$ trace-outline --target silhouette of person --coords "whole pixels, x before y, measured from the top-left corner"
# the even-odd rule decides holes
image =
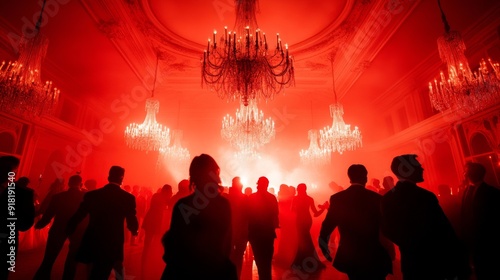
[[[295,214],[292,210],[292,202],[295,195],[295,189],[293,186],[289,186],[285,184],[281,184],[279,188],[277,199],[278,200],[279,216],[280,227],[276,252],[274,255],[274,264],[278,265],[285,268],[289,268],[294,261],[297,250],[296,246],[289,246],[292,244],[297,244],[297,231]]]
[[[382,195],[384,195],[389,191],[394,188],[395,183],[394,182],[394,178],[391,176],[386,176],[383,178],[383,182],[382,184],[383,188],[380,189],[379,193]]]
[[[54,195],[50,201],[47,209],[40,220],[35,225],[35,229],[41,229],[46,226],[54,219],[49,231],[44,257],[42,262],[33,279],[50,279],[53,265],[63,246],[67,238],[66,229],[68,221],[76,212],[83,199],[84,194],[81,190],[82,182],[82,178],[78,175],[74,175],[69,178],[68,184],[69,190]],[[76,270],[76,259],[75,261],[76,252],[80,244],[82,236],[87,223],[81,223],[79,227],[69,238],[69,249],[64,266],[63,279],[74,279]]]
[[[0,220],[3,224],[0,227],[0,256],[1,266],[0,279],[8,279],[10,271],[15,271],[20,269],[16,264],[16,260],[19,244],[19,231],[23,232],[29,230],[33,224],[35,215],[34,202],[34,191],[27,187],[17,187],[14,181],[16,176],[18,167],[20,163],[19,159],[13,156],[1,156],[0,161]],[[14,208],[8,207],[14,197],[15,203]]]
[[[142,255],[142,269],[144,269],[146,265],[150,247],[153,240],[158,240],[159,242],[162,232],[162,224],[168,203],[172,195],[172,188],[169,184],[165,184],[160,191],[154,194],[151,199],[150,206],[145,216],[142,226],[145,232],[144,245]]]
[[[243,186],[239,177],[234,177],[232,180],[232,185],[227,194],[226,197],[229,201],[231,206],[232,222],[232,233],[231,256],[231,260],[236,266],[238,277],[240,277],[244,254],[247,247],[248,239],[248,229],[247,212],[248,198],[242,191]]]
[[[450,222],[455,232],[458,233],[460,229],[460,204],[456,197],[457,196],[452,195],[450,186],[445,184],[441,184],[437,186],[438,190],[438,195],[439,193],[438,200],[440,205],[443,211]]]
[[[61,178],[56,178],[51,184],[48,192],[45,196],[40,205],[36,214],[36,216],[42,215],[47,209],[50,203],[50,201],[54,195],[63,191],[64,187],[64,180]]]
[[[112,166],[109,171],[108,180],[108,184],[99,189],[85,193],[83,200],[77,211],[70,219],[68,223],[67,230],[68,235],[74,233],[79,223],[88,215],[89,219],[88,225],[85,231],[76,257],[77,261],[84,263],[91,264],[91,269],[89,279],[108,279],[113,267],[120,267],[123,260],[124,228],[123,224],[126,219],[127,227],[133,236],[137,236],[138,226],[138,221],[136,216],[135,201],[135,197],[131,194],[121,189],[120,187],[122,183],[125,171],[121,166]],[[123,271],[115,271],[118,277],[123,277]]]
[[[500,230],[498,224],[500,220],[500,190],[484,182],[484,178],[486,174],[486,170],[484,166],[478,163],[468,162],[465,166],[465,176],[469,183],[464,192],[461,213],[462,228],[463,238],[471,256],[472,262],[477,280],[490,279],[500,279],[500,270],[498,266],[500,262]]]
[[[268,192],[269,180],[265,177],[259,177],[257,184],[257,192],[250,195],[248,201],[249,205],[248,209],[249,233],[249,241],[252,249],[260,280],[268,280],[272,279],[272,261],[274,250],[274,240],[276,237],[275,229],[279,227],[279,212],[277,199],[274,195]]]
[[[466,270],[464,258],[459,249],[459,244],[455,232],[440,206],[436,197],[433,193],[416,185],[424,181],[423,174],[424,170],[414,154],[395,156],[391,164],[391,169],[398,179],[396,186],[384,195],[381,202],[382,222],[383,234],[400,248],[401,255],[401,268],[404,280],[441,279],[453,279],[462,275]]]
[[[350,187],[331,196],[328,212],[322,224],[319,239],[319,245],[324,256],[331,262],[330,252],[328,246],[329,237],[335,228],[339,227],[340,238],[339,245],[333,265],[338,270],[347,274],[350,280],[376,279],[385,279],[386,275],[392,272],[392,263],[389,255],[380,242],[380,203],[381,197],[378,193],[365,189],[368,173],[364,165],[354,164],[349,167],[347,172],[351,183]]]
[[[292,268],[294,269],[305,270],[310,269],[305,266],[310,265],[311,261],[316,262],[316,269],[325,268],[324,264],[320,262],[316,252],[310,232],[312,224],[311,210],[316,218],[319,216],[328,208],[328,202],[319,206],[320,210],[317,210],[314,201],[314,199],[307,194],[307,188],[306,184],[302,183],[297,186],[297,195],[293,198],[292,205],[292,210],[296,215],[296,227],[298,239],[297,242],[297,250]]]
[[[194,189],[194,193],[180,199],[175,205],[173,209],[170,229],[162,239],[165,251],[163,256],[166,266],[161,279],[224,279],[233,280],[237,279],[237,273],[234,264],[230,261],[231,247],[231,207],[229,201],[220,194],[219,189],[221,183],[219,166],[213,158],[206,154],[194,157],[189,168],[190,182]]]
[[[84,182],[84,191],[91,191],[96,189],[97,187],[97,181],[94,179],[89,179]]]
[[[251,195],[253,191],[251,187],[246,187],[244,190],[244,194],[247,196],[250,196]]]

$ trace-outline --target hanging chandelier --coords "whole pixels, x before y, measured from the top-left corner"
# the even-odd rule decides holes
[[[362,138],[360,130],[356,127],[352,131],[350,125],[344,123],[343,116],[344,112],[343,107],[337,100],[337,96],[335,88],[333,63],[335,54],[332,53],[330,60],[331,64],[333,90],[335,103],[330,105],[330,114],[333,120],[332,126],[328,126],[320,130],[320,144],[321,148],[327,150],[329,153],[334,152],[341,154],[345,151],[351,151],[362,146]]]
[[[243,153],[246,153],[255,151],[263,145],[270,142],[275,137],[275,126],[274,121],[270,118],[264,119],[264,115],[262,111],[259,111],[255,100],[251,100],[247,107],[242,102],[239,109],[236,112],[235,118],[231,117],[229,114],[225,116],[222,122],[221,136],[225,140],[230,142],[232,146],[233,146]]]
[[[310,140],[310,144],[308,150],[301,150],[299,153],[301,162],[307,165],[324,165],[330,163],[330,153],[325,149],[320,148],[318,144],[319,139],[317,130],[311,129],[308,133],[308,139]]]
[[[177,163],[187,163],[190,159],[190,154],[187,148],[182,147],[181,142],[183,134],[182,130],[172,130],[172,146],[163,147],[159,149],[160,158]]]
[[[24,34],[19,45],[19,57],[17,61],[7,63],[3,61],[0,66],[0,105],[3,111],[17,114],[28,117],[39,116],[46,114],[50,114],[53,110],[59,99],[60,91],[53,85],[51,81],[41,82],[41,65],[47,51],[48,43],[48,39],[40,33],[40,27],[46,1],[43,1],[42,8],[33,35],[29,36]]]
[[[160,101],[154,98],[154,93],[157,77],[159,56],[158,54],[157,59],[154,82],[152,92],[152,96],[146,100],[146,116],[144,121],[142,124],[132,123],[127,126],[125,130],[125,139],[127,146],[133,149],[149,152],[150,151],[158,151],[163,147],[169,146],[170,140],[170,132],[168,128],[156,122],[156,115],[159,111]]]
[[[467,115],[472,114],[489,107],[500,102],[500,68],[499,64],[488,59],[488,63],[482,58],[477,71],[472,72],[469,66],[467,58],[465,55],[465,44],[459,32],[451,30],[441,5],[440,0],[437,1],[439,6],[445,30],[445,34],[437,40],[439,54],[441,59],[448,66],[448,79],[442,71],[440,74],[440,82],[436,79],[429,83],[429,94],[431,103],[435,109],[442,112],[451,109],[461,112]]]
[[[229,32],[226,26],[222,37],[217,41],[217,31],[214,31],[212,40],[208,39],[207,48],[204,53],[202,63],[202,87],[205,83],[210,90],[217,92],[220,98],[228,100],[240,100],[246,107],[252,99],[271,99],[287,87],[294,84],[294,75],[293,60],[288,51],[288,44],[282,44],[279,34],[276,35],[276,47],[272,48],[268,45],[266,34],[259,29],[256,18],[257,0],[235,0],[236,20],[234,29]]]

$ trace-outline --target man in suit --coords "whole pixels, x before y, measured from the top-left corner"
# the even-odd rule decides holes
[[[0,227],[0,258],[1,266],[0,279],[8,279],[9,272],[14,272],[20,269],[16,264],[16,260],[19,244],[19,231],[26,231],[30,229],[34,222],[35,213],[34,202],[34,193],[32,189],[25,187],[16,187],[15,180],[17,169],[20,163],[18,158],[11,156],[1,156],[0,161],[0,221],[2,224]],[[8,207],[13,204],[14,207]]]
[[[472,263],[474,267],[477,280],[490,279],[500,279],[500,269],[497,267],[500,262],[500,239],[499,241],[500,232],[498,224],[500,220],[500,190],[484,182],[484,178],[486,174],[486,170],[484,166],[478,163],[468,162],[465,167],[465,176],[469,184],[465,189],[462,202],[461,215],[461,219],[462,223],[461,228],[462,237],[466,244],[469,252],[472,258]]]
[[[340,238],[339,245],[333,265],[338,270],[347,274],[350,280],[364,280],[362,279],[380,280],[385,279],[386,275],[392,272],[392,267],[391,258],[381,243],[379,233],[380,213],[379,209],[380,205],[381,196],[374,192],[366,189],[367,177],[368,172],[364,166],[359,164],[353,164],[348,169],[348,176],[350,180],[351,186],[346,189],[331,196],[329,209],[321,227],[319,239],[319,245],[325,257],[331,262],[331,258],[328,246],[329,239],[331,234],[336,227],[339,227]]]
[[[42,217],[35,225],[35,229],[41,229],[48,225],[54,217],[54,221],[49,231],[43,261],[33,279],[50,279],[53,265],[68,236],[66,234],[66,228],[69,220],[76,212],[83,199],[84,194],[81,190],[82,182],[82,178],[78,175],[74,175],[69,178],[68,184],[69,190],[54,195]],[[81,238],[87,223],[80,223],[79,227],[69,238],[69,250],[66,258],[63,275],[63,279],[74,279],[76,268],[76,260],[75,262],[76,251],[80,244]]]
[[[257,192],[250,195],[248,199],[248,239],[251,245],[257,267],[260,280],[268,280],[272,279],[272,259],[274,251],[274,240],[276,237],[275,229],[279,227],[279,216],[278,203],[275,196],[268,192],[269,180],[265,177],[259,177],[257,184]]]
[[[424,170],[414,154],[406,154],[394,158],[391,164],[391,169],[398,179],[396,186],[383,196],[381,204],[382,218],[382,228],[384,235],[399,247],[401,254],[401,266],[404,280],[435,280],[454,279],[461,276],[466,271],[465,260],[459,249],[459,244],[455,233],[438,202],[436,195],[416,185],[424,181],[423,174]]]
[[[136,205],[134,196],[120,188],[123,180],[125,170],[121,167],[117,166],[112,166],[109,172],[108,179],[109,183],[103,187],[99,189],[85,193],[83,200],[77,211],[71,218],[68,223],[67,230],[67,234],[70,235],[76,230],[78,224],[88,215],[89,217],[89,222],[84,234],[80,247],[77,254],[77,260],[84,263],[91,264],[91,269],[89,279],[108,279],[113,267],[122,263],[123,259],[124,229],[123,225],[125,220],[132,235],[137,236],[138,230],[138,221],[136,215]],[[118,272],[119,277],[123,277],[123,272]]]

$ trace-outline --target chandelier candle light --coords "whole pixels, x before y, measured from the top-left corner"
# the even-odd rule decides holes
[[[326,150],[329,152],[337,152],[341,155],[345,150],[351,151],[362,146],[362,138],[360,130],[356,127],[352,131],[349,125],[344,123],[343,116],[344,112],[343,107],[337,100],[337,96],[335,88],[333,63],[335,54],[332,54],[330,61],[331,63],[334,98],[335,102],[330,105],[330,114],[333,120],[332,127],[327,126],[320,131],[320,142],[321,148]]]
[[[155,77],[152,92],[152,96],[146,100],[146,116],[144,122],[141,124],[132,123],[126,127],[125,134],[126,145],[133,149],[149,152],[150,151],[158,151],[162,148],[168,146],[170,142],[170,130],[166,127],[156,122],[156,115],[159,111],[160,102],[154,98],[154,93],[157,77],[159,57],[158,55],[156,64]]]
[[[294,75],[293,60],[289,53],[287,44],[282,44],[279,34],[276,35],[276,48],[271,48],[268,44],[266,34],[258,28],[256,17],[257,0],[236,0],[236,21],[234,30],[229,32],[226,26],[224,32],[217,43],[217,31],[214,31],[212,40],[208,39],[207,48],[204,52],[202,63],[202,84],[208,85],[209,89],[216,91],[220,98],[230,100],[237,100],[247,107],[250,101],[258,98],[271,99],[287,87],[294,84]]]
[[[455,110],[468,115],[482,110],[500,102],[500,68],[499,64],[488,59],[488,64],[483,58],[479,64],[479,68],[476,72],[472,72],[469,66],[468,61],[465,55],[465,44],[459,32],[455,31],[451,31],[439,0],[438,5],[440,9],[445,30],[445,34],[437,39],[439,54],[442,61],[447,64],[448,70],[448,79],[442,71],[440,74],[440,82],[436,79],[429,83],[429,94],[431,102],[434,108],[439,111],[445,111],[449,109]],[[490,65],[492,71],[488,69]]]
[[[159,153],[160,153],[160,157],[177,163],[184,163],[188,162],[190,158],[190,154],[187,148],[182,147],[181,142],[183,134],[182,130],[172,130],[172,145],[167,147],[160,148]]]
[[[318,143],[319,139],[318,131],[314,129],[310,129],[308,133],[308,138],[310,142],[309,148],[306,150],[302,150],[299,152],[300,158],[302,163],[309,165],[324,165],[330,163],[330,159],[331,157],[329,152],[325,149],[320,148]]]
[[[270,142],[275,136],[275,126],[274,121],[270,118],[264,119],[264,115],[262,111],[259,111],[255,100],[252,100],[247,107],[242,102],[239,109],[236,112],[235,119],[229,115],[225,116],[222,122],[221,136],[224,140],[228,141],[243,154],[252,154],[260,147],[265,144]]]
[[[59,99],[60,91],[52,85],[52,81],[41,82],[41,65],[47,51],[48,43],[47,38],[40,33],[40,27],[46,1],[44,1],[42,7],[35,29],[32,35],[24,35],[19,45],[19,59],[14,62],[7,62],[3,61],[0,66],[0,92],[2,93],[0,97],[0,105],[2,109],[8,112],[30,117],[48,114],[52,112]]]

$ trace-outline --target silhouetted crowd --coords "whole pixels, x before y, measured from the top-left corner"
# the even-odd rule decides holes
[[[487,171],[482,164],[466,162],[463,188],[454,191],[447,185],[438,186],[439,196],[417,185],[423,181],[423,168],[414,154],[399,155],[393,159],[390,167],[397,179],[396,184],[391,176],[384,177],[382,184],[375,178],[368,187],[368,171],[362,164],[353,164],[346,170],[351,185],[345,189],[332,182],[330,187],[334,193],[329,200],[319,205],[307,193],[307,184],[299,184],[296,188],[282,184],[276,196],[271,190],[268,178],[261,176],[257,182],[257,191],[253,194],[251,188],[244,189],[239,177],[233,178],[231,188],[221,187],[220,169],[216,161],[206,153],[193,158],[189,168],[189,179],[178,182],[178,191],[174,194],[171,185],[166,184],[153,193],[146,188],[122,186],[126,169],[113,165],[108,172],[108,184],[97,189],[97,181],[91,179],[84,181],[79,174],[69,177],[66,191],[63,180],[55,179],[41,204],[26,177],[17,178],[18,159],[11,156],[0,157],[0,218],[3,224],[0,228],[0,258],[2,269],[0,279],[8,279],[10,273],[24,269],[16,266],[20,232],[26,232],[32,228],[40,231],[49,226],[44,257],[33,279],[49,279],[56,259],[68,240],[68,247],[62,279],[75,279],[78,263],[85,264],[88,279],[108,279],[113,271],[116,279],[124,279],[124,244],[128,241],[132,247],[142,241],[141,278],[146,279],[145,272],[152,252],[157,245],[163,244],[163,261],[167,264],[160,279],[210,279],[233,280],[240,279],[245,255],[254,258],[260,280],[273,280],[272,265],[286,265],[289,269],[283,275],[282,279],[307,279],[325,269],[325,262],[333,263],[334,268],[347,275],[350,280],[371,280],[386,279],[396,268],[401,271],[404,280],[436,280],[455,279],[500,280],[500,189],[483,182]],[[310,234],[314,219],[326,212],[317,239]],[[396,262],[397,251],[400,255],[400,262]]]

